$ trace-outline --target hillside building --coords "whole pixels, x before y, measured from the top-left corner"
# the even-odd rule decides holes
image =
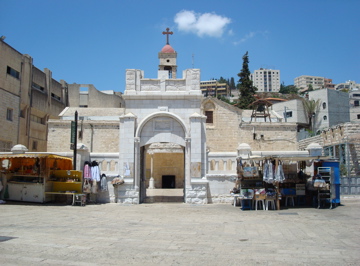
[[[255,70],[250,76],[250,78],[253,82],[253,85],[258,89],[257,92],[278,92],[280,89],[280,70],[276,70],[260,68],[259,70]]]
[[[305,91],[309,88],[310,84],[314,90],[321,89],[325,87],[325,78],[323,77],[313,76],[304,75],[297,77],[294,79],[294,83],[295,87],[296,87],[303,91]]]
[[[29,151],[47,151],[47,121],[50,119],[57,119],[59,114],[68,105],[67,85],[64,81],[58,82],[52,78],[52,72],[46,68],[42,71],[37,68],[33,65],[33,58],[26,54],[22,54],[0,39],[0,124],[2,125],[0,135],[0,151],[9,151],[15,144],[22,144],[28,147]]]
[[[359,84],[354,81],[349,81],[351,80],[347,81],[343,83],[336,84],[335,87],[336,90],[345,90],[349,91],[360,90],[360,84]]]
[[[353,123],[354,122],[360,123],[360,89],[355,89],[349,92],[350,106],[350,119]]]
[[[229,97],[230,95],[230,91],[229,87],[227,83],[220,83],[216,80],[210,80],[208,81],[201,81],[200,84],[200,88],[202,93],[205,97],[209,96],[216,97],[220,96],[225,97]]]

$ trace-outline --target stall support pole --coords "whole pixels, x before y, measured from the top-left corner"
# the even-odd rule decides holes
[[[280,201],[279,197],[280,193],[279,182],[277,182],[275,183],[276,191],[276,209],[279,210],[280,210]],[[278,166],[278,159],[275,159],[275,173],[276,171],[276,170]]]
[[[75,133],[74,144],[73,161],[73,170],[76,170],[77,152],[77,127],[78,117],[78,113],[79,112],[75,111]]]

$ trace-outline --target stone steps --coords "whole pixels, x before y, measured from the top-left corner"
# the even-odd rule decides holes
[[[177,203],[175,202],[180,203],[184,202],[183,191],[182,187],[181,189],[147,189],[146,192],[147,197],[145,199],[144,203],[156,203],[165,202],[169,203],[172,202]]]
[[[184,200],[183,196],[149,196],[151,197],[146,197],[144,203],[179,203],[183,203],[184,201]]]

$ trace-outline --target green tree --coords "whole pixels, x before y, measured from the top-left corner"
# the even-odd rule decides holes
[[[314,127],[313,123],[314,123],[313,119],[315,119],[316,115],[318,112],[319,111],[321,102],[320,99],[316,100],[311,100],[304,98],[302,99],[303,103],[305,112],[307,116],[309,125],[312,131],[314,131]]]
[[[240,73],[238,73],[239,79],[238,87],[239,91],[239,99],[237,105],[239,108],[244,109],[248,109],[248,106],[256,100],[254,96],[257,90],[257,88],[253,86],[252,80],[250,78],[250,72],[248,64],[249,64],[248,53],[247,51],[243,57],[243,63],[242,68]]]
[[[216,80],[220,83],[227,83],[227,80],[225,78],[221,77],[219,78],[221,79]]]
[[[280,88],[279,93],[284,94],[298,94],[299,89],[297,88],[293,85],[289,85],[285,86],[283,82],[280,86]]]
[[[236,89],[236,87],[234,77],[231,77],[229,84],[230,89],[232,90]]]

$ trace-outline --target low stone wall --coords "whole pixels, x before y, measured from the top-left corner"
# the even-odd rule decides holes
[[[360,176],[355,176],[357,177],[341,177],[340,194],[343,195],[360,195]]]
[[[126,183],[125,181],[125,183],[114,188],[114,203],[131,204],[139,204],[139,190],[133,188],[133,183]]]
[[[298,143],[298,150],[305,150],[309,144],[313,143],[317,143],[322,146],[324,145],[324,143],[323,139],[321,135],[317,135],[317,136],[312,137],[301,140]]]
[[[231,191],[234,187],[237,176],[236,174],[209,174],[205,176],[209,183],[208,198],[208,203],[216,203],[214,204],[223,203],[232,203],[233,199],[233,198],[230,194],[230,189]]]
[[[193,204],[207,204],[208,202],[208,198],[207,194],[208,190],[208,181],[206,180],[201,179],[199,180],[192,180],[191,183],[191,187],[187,187],[185,193],[186,203]]]

